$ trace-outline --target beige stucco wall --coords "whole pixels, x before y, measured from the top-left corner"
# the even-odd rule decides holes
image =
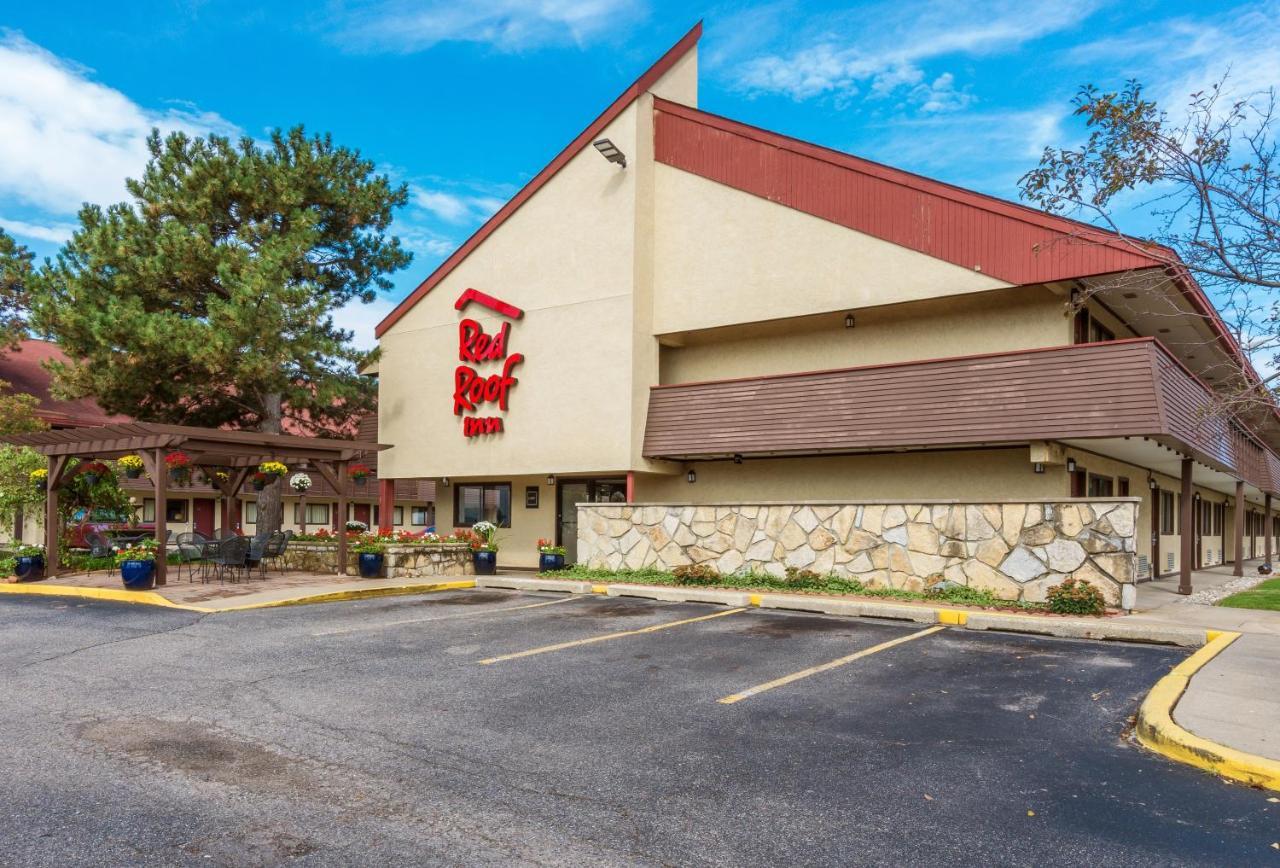
[[[857,311],[854,329],[845,328],[844,312],[781,321],[724,328],[679,337],[680,345],[662,347],[661,382],[674,383],[799,371],[806,371],[1062,345],[1066,319],[1063,299],[1043,287],[1022,287]]]
[[[657,214],[655,241],[655,326],[660,334],[974,292],[1009,285],[1000,280],[869,236],[669,166],[655,167]]]
[[[436,480],[437,502],[436,515],[438,532],[444,534],[451,533],[455,528],[453,507],[454,491],[458,484],[468,482],[511,483],[512,500],[511,527],[498,529],[498,567],[536,567],[538,563],[537,541],[541,538],[554,539],[556,535],[556,486],[546,484],[546,476],[523,475],[514,477],[450,478],[450,486],[443,486],[441,480]],[[525,507],[525,488],[535,485],[539,490],[539,506],[534,510]]]

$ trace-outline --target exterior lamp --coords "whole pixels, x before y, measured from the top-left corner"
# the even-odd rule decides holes
[[[691,484],[696,482],[696,473],[694,469],[690,469],[687,474],[687,482]]]
[[[733,454],[733,463],[740,466],[743,462],[743,456],[740,454]]]
[[[554,486],[556,482],[556,478],[553,474],[549,474],[546,478],[546,486]]]
[[[1066,463],[1066,467],[1068,472],[1074,473],[1076,470],[1076,462],[1074,458],[1069,458]]]
[[[1154,477],[1150,477],[1148,481],[1149,489],[1153,491],[1157,489],[1157,483]]]
[[[847,313],[844,319],[844,325],[846,329],[851,329],[855,327],[856,323],[855,316],[851,313]]]
[[[594,147],[610,162],[618,164],[621,168],[625,169],[627,164],[625,156],[609,138],[603,138],[593,142]]]
[[[441,481],[442,487],[447,487],[450,485],[450,481],[448,477],[442,477]]]
[[[1035,462],[1033,469],[1035,474],[1044,474],[1044,464],[1041,462]]]

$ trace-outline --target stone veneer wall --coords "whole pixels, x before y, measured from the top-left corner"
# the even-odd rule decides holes
[[[385,549],[384,558],[385,577],[389,579],[474,575],[474,565],[470,548],[467,544],[445,543],[437,545],[390,545]],[[291,542],[281,562],[286,569],[311,572],[337,574],[337,543],[319,542]],[[348,552],[348,575],[358,575],[358,553]]]
[[[891,503],[625,504],[580,504],[578,558],[589,567],[608,569],[652,567],[666,569],[689,564],[708,564],[723,574],[751,571],[783,576],[787,567],[859,579],[868,585],[919,591],[939,576],[964,585],[987,589],[1007,599],[1043,601],[1047,588],[1072,575],[1097,584],[1112,605],[1121,602],[1121,587],[1133,582],[1136,572],[1135,535],[1138,498],[1094,498],[1036,502],[965,503]]]

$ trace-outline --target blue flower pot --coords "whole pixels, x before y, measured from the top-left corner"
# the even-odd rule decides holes
[[[155,562],[148,560],[129,560],[123,562],[120,567],[123,584],[127,590],[152,590],[155,586]]]
[[[16,575],[19,581],[32,581],[44,578],[45,561],[42,555],[22,556],[16,559]]]
[[[473,561],[476,575],[480,575],[491,576],[496,574],[496,552],[490,551],[475,551],[473,554]]]
[[[540,553],[539,564],[539,572],[545,572],[556,571],[564,569],[565,561],[565,556],[561,554]]]
[[[384,555],[380,553],[359,553],[359,571],[362,578],[377,578],[381,576],[384,563]]]

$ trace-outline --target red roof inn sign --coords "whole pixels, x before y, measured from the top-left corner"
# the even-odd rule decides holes
[[[496,415],[484,415],[487,405],[496,405],[498,411],[507,412],[510,390],[519,382],[511,373],[525,359],[522,353],[509,353],[508,345],[511,323],[504,322],[496,334],[488,334],[477,321],[465,317],[459,324],[459,359],[462,363],[455,370],[453,405],[454,414],[462,417],[464,436],[468,438],[503,432],[503,418]],[[460,311],[473,301],[511,320],[521,319],[523,310],[474,289],[467,289],[457,300],[454,308]],[[484,367],[491,370],[500,361],[502,369],[485,375],[477,368]]]

